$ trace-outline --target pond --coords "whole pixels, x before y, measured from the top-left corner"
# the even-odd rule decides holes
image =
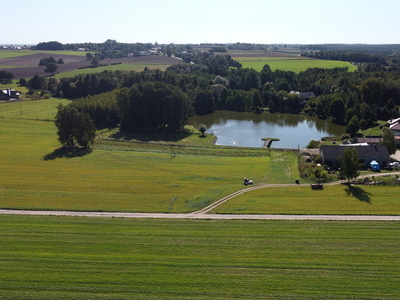
[[[319,140],[323,137],[330,136],[339,136],[345,133],[345,126],[341,126],[333,123],[329,120],[322,120],[315,118],[302,115],[298,115],[277,113],[266,113],[258,114],[249,112],[244,113],[229,111],[215,111],[214,113],[203,116],[194,116],[190,118],[188,124],[193,125],[196,129],[201,124],[205,124],[208,128],[207,133],[213,133],[217,138],[216,145],[225,145],[249,147],[262,147],[264,143],[261,138],[278,138],[281,140],[272,143],[271,148],[286,148],[290,149],[305,148],[311,140]]]

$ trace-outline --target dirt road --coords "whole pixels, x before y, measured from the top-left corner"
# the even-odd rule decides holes
[[[38,215],[43,216],[70,216],[93,217],[112,217],[135,218],[160,218],[189,219],[247,219],[270,220],[355,220],[359,221],[363,220],[388,221],[400,221],[400,216],[357,215],[264,215],[250,215],[228,214],[208,214],[211,210],[225,202],[239,195],[253,190],[272,187],[299,186],[295,184],[264,184],[266,185],[254,186],[243,189],[227,196],[198,211],[190,213],[128,213],[106,212],[86,212],[64,211],[44,211],[0,209],[0,214]],[[331,185],[340,184],[340,182],[332,182],[325,185]],[[400,175],[400,172],[387,173],[393,175]],[[371,175],[359,176],[361,178],[371,176]],[[380,175],[386,175],[381,173]]]
[[[48,216],[65,216],[88,217],[104,217],[111,218],[115,217],[130,218],[153,218],[176,219],[224,219],[222,220],[243,219],[270,220],[324,220],[369,221],[373,220],[376,221],[400,221],[400,216],[375,216],[365,215],[361,216],[353,215],[241,215],[219,214],[191,213],[186,214],[182,213],[175,214],[165,213],[125,213],[103,212],[83,212],[61,211],[39,211],[17,210],[0,210],[0,214],[8,214]]]

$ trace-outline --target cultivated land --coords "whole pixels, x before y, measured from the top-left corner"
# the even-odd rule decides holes
[[[185,220],[58,217],[12,216],[1,215],[0,220],[0,299],[225,299],[400,299],[400,259],[398,251],[400,244],[398,222],[312,221],[204,220]]]
[[[229,51],[229,53],[233,59],[239,61],[242,65],[243,68],[251,68],[257,71],[261,71],[264,65],[268,64],[273,72],[278,69],[284,71],[292,71],[296,73],[302,72],[309,68],[334,68],[338,67],[342,68],[347,67],[351,73],[358,68],[349,62],[326,60],[311,59],[306,57],[301,57],[298,52],[274,52],[252,51]]]
[[[265,299],[400,299],[400,257],[398,253],[400,242],[398,222],[350,221],[191,220],[187,219],[143,219],[0,215],[0,299]],[[243,189],[241,182],[244,176],[254,179],[256,183],[292,183],[298,178],[296,153],[270,151],[255,149],[185,147],[97,140],[93,151],[60,151],[54,124],[46,120],[55,115],[57,104],[68,100],[48,100],[0,104],[0,134],[2,157],[0,161],[0,208],[112,211],[184,212],[195,211],[233,192]],[[304,213],[317,213],[318,209],[348,208],[360,214],[381,214],[393,203],[393,211],[399,210],[391,191],[375,186],[346,192],[343,187],[327,187],[322,191],[311,191],[309,186],[270,188],[251,192],[230,200],[219,207],[229,213],[261,213],[281,204],[279,198],[286,207],[278,209],[290,211],[301,202]],[[198,135],[187,134],[182,137],[170,137],[167,142],[197,146]],[[162,142],[161,137],[153,136],[146,141]],[[304,204],[308,197],[315,206]],[[333,195],[341,192],[343,200]]]
[[[104,70],[142,70],[146,67],[153,69],[165,69],[169,66],[180,63],[180,60],[166,56],[153,56],[111,59],[105,60],[101,60],[99,64],[107,64],[107,67],[92,68],[79,70],[80,67],[86,67],[91,64],[86,58],[86,52],[62,51],[0,51],[0,69],[13,73],[16,79],[24,78],[29,79],[35,75],[48,76],[50,75],[44,71],[46,66],[38,66],[40,60],[52,56],[57,60],[62,58],[65,64],[58,64],[57,78],[66,77],[70,77],[79,74],[83,74],[95,72],[100,72]],[[122,63],[117,65],[111,65],[115,63]]]

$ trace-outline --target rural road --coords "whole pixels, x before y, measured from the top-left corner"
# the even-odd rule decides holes
[[[45,211],[23,210],[0,209],[0,214],[52,216],[70,216],[93,217],[106,217],[110,218],[114,217],[133,218],[148,218],[193,219],[218,219],[222,220],[235,219],[275,220],[321,220],[366,221],[400,221],[400,216],[376,215],[270,215],[266,214],[260,215],[250,214],[252,215],[238,214],[209,214],[208,212],[225,202],[239,195],[253,190],[272,187],[297,186],[296,184],[266,184],[264,185],[254,186],[246,188],[231,194],[198,211],[190,213],[130,213],[108,212],[59,211]],[[393,173],[379,174],[381,176],[388,174],[391,175],[400,175],[400,172],[391,172]],[[324,185],[331,185],[340,184],[340,182],[333,182]],[[359,178],[370,177],[370,174],[358,177]]]

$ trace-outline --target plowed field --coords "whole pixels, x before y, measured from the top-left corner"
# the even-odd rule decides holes
[[[46,67],[44,66],[38,66],[40,60],[51,56],[58,60],[62,58],[65,64],[58,64],[58,73],[73,71],[86,66],[90,65],[85,56],[46,54],[39,53],[30,55],[0,59],[1,70],[4,70],[13,73],[16,79],[23,78],[30,78],[37,74],[43,76],[50,75],[44,71]],[[104,60],[100,60],[100,64],[105,64],[110,65],[114,63],[145,64],[151,64],[172,65],[180,63],[181,61],[177,59],[165,56],[144,56],[142,57],[120,58]]]

